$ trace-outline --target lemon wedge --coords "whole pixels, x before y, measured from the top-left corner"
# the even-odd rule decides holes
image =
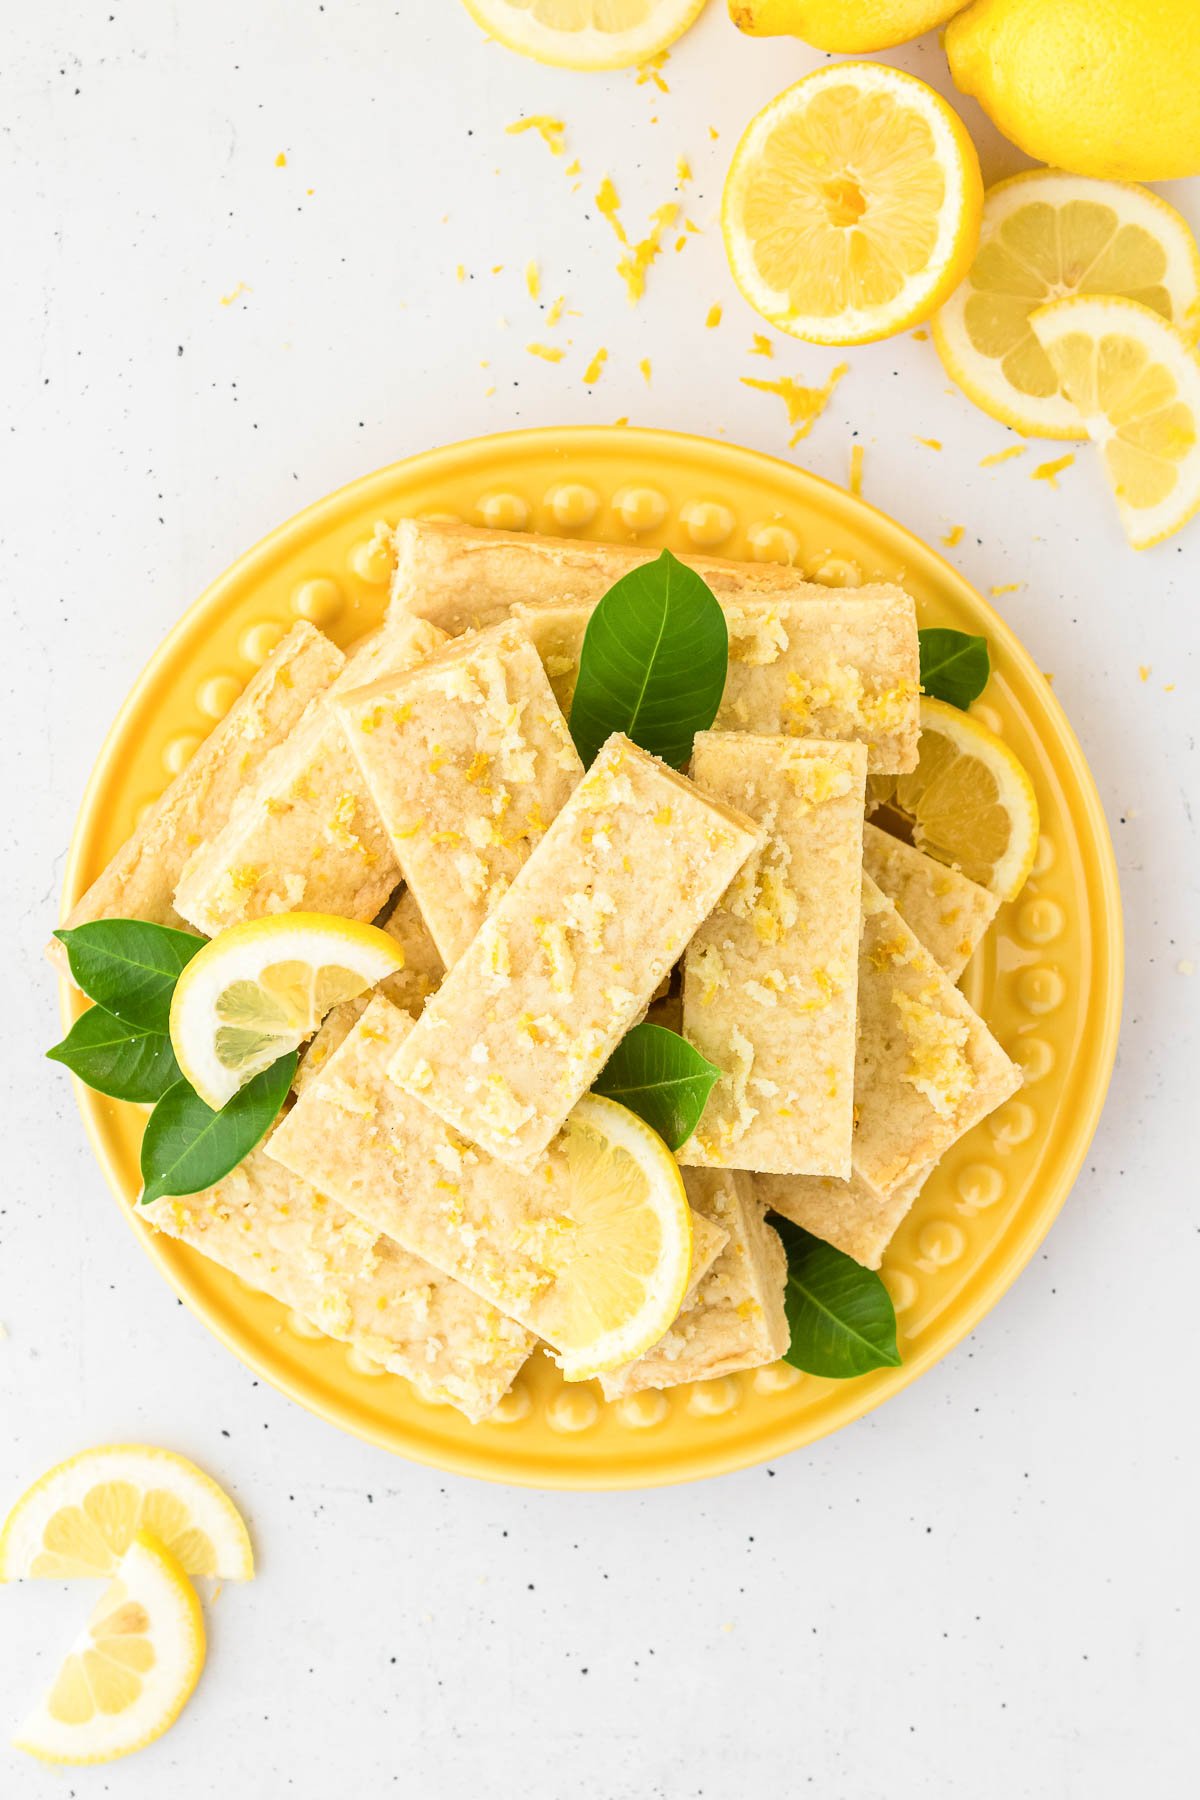
[[[575,1105],[561,1134],[572,1185],[571,1221],[563,1236],[545,1327],[558,1349],[558,1360],[567,1380],[584,1380],[635,1359],[662,1337],[677,1316],[688,1284],[692,1251],[691,1217],[679,1168],[665,1142],[640,1117],[611,1099],[589,1094]]]
[[[1034,311],[1049,302],[1075,294],[1114,295],[1135,299],[1181,328],[1191,342],[1200,331],[1200,251],[1185,219],[1157,195],[1133,184],[1097,180],[1039,168],[992,186],[985,198],[979,249],[965,280],[934,318],[931,333],[946,370],[975,404],[1023,434],[1068,439],[1085,439],[1088,433],[1077,408],[1062,391],[1058,375],[1030,323]]]
[[[640,64],[668,47],[689,28],[702,11],[706,0],[463,0],[469,12],[482,29],[506,47],[540,61],[577,70],[604,70]]]
[[[848,63],[815,71],[784,91],[751,121],[734,153],[724,192],[722,224],[731,269],[748,302],[775,326],[800,338],[833,346],[865,342],[891,335],[927,317],[962,279],[975,255],[983,187],[974,146],[957,115],[936,92],[917,78],[877,63]]]
[[[247,1081],[308,1038],[335,1004],[360,995],[404,966],[403,950],[390,935],[372,926],[325,914],[285,912],[234,925],[209,942],[184,969],[174,991],[170,1016],[170,1038],[181,1072],[207,1105],[218,1111]]]
[[[1015,754],[973,715],[931,697],[921,698],[919,756],[917,769],[901,775],[872,775],[868,780],[870,811],[885,808],[906,826],[917,849],[960,871],[1005,901],[1014,899],[1026,881],[1036,853],[1039,828],[1038,806],[1030,778]]]
[[[246,1526],[234,1503],[214,1481],[184,1457],[157,1447],[132,1444],[91,1448],[57,1465],[36,1481],[14,1505],[0,1533],[0,1579],[101,1577],[113,1574],[139,1530],[149,1530],[189,1575],[245,1580],[254,1576],[253,1556]]]
[[[182,1565],[148,1532],[135,1533],[108,1587],[61,1664],[48,1691],[14,1737],[13,1745],[49,1763],[82,1765],[106,1762],[138,1750],[160,1736],[176,1719],[194,1689],[205,1660],[205,1636],[200,1604]]]
[[[1099,450],[1128,539],[1135,549],[1147,549],[1180,529],[1200,507],[1200,361],[1186,339],[1156,312],[1127,298],[1078,297],[1055,301],[1032,314],[1031,326],[1062,387]]]

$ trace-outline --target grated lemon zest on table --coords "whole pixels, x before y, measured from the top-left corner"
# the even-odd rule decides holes
[[[1139,665],[1138,674],[1139,672],[1139,678],[1143,683],[1147,682],[1152,672],[1152,665]]]
[[[795,428],[788,447],[793,447],[806,437],[824,410],[836,386],[848,369],[848,363],[836,365],[823,387],[809,387],[790,377],[781,377],[773,381],[746,377],[739,378],[744,386],[782,398],[786,406],[789,424]]]
[[[992,597],[1000,597],[1006,594],[1018,591],[1023,584],[1019,582],[1001,584],[993,585],[990,589],[990,593]]]
[[[849,490],[852,494],[861,495],[862,489],[863,466],[865,455],[863,445],[856,444],[851,448],[849,475]]]
[[[989,468],[997,466],[1007,461],[1025,454],[1029,446],[1025,444],[1014,444],[1000,451],[991,453],[980,460],[979,467],[984,468]]]
[[[536,259],[531,259],[526,264],[524,274],[526,289],[531,299],[538,300],[541,289],[540,271]]]
[[[242,295],[253,291],[249,285],[243,281],[239,281],[234,289],[227,294],[220,297],[219,304],[225,307],[232,305]]]
[[[942,441],[934,438],[930,438],[914,435],[914,441],[923,446],[935,451],[941,451],[943,447]]]
[[[637,66],[636,73],[636,85],[653,84],[657,90],[665,94],[670,93],[670,87],[660,73],[669,58],[669,50],[662,49]]]
[[[709,309],[705,321],[706,329],[712,329],[720,325],[723,314],[721,303],[714,303]]]
[[[538,134],[554,156],[562,156],[565,150],[565,122],[550,115],[529,115],[510,124],[505,129],[507,135],[517,135],[532,130]]]
[[[461,262],[456,265],[456,269],[455,273],[457,282],[462,283],[466,281],[466,272],[465,267]]]
[[[546,321],[547,326],[552,327],[556,325],[561,317],[565,304],[565,295],[558,295],[547,310]]]
[[[281,151],[276,155],[275,162],[275,167],[280,168],[286,167],[287,163],[287,158],[285,153]]]
[[[677,181],[681,185],[685,184],[691,180],[693,172],[687,157],[681,154],[677,157],[676,166]]]
[[[647,385],[650,385],[652,377],[652,367],[650,359],[644,358],[639,361],[638,367]]]
[[[592,386],[598,380],[608,356],[607,348],[601,347],[595,353],[585,369],[582,378],[584,385]]]
[[[929,335],[928,331],[922,327],[913,331],[911,335],[915,341],[928,341]]]
[[[1067,453],[1057,458],[1039,465],[1031,472],[1031,480],[1045,481],[1054,489],[1058,489],[1057,476],[1073,465],[1076,459],[1074,453]]]
[[[621,244],[627,247],[629,240],[619,215],[620,199],[610,176],[605,175],[595,196],[595,203],[600,214],[608,221]]]
[[[769,358],[773,357],[774,349],[771,340],[761,333],[755,332],[753,336],[753,341],[748,354],[761,356]]]
[[[965,526],[956,523],[941,539],[942,544],[947,547],[956,547],[961,541],[965,533]]]
[[[525,347],[528,353],[550,363],[557,363],[562,361],[565,354],[563,347],[542,344],[535,342],[530,342]]]

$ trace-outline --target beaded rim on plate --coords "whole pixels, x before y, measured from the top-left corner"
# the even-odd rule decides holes
[[[781,1455],[858,1418],[907,1385],[961,1340],[1008,1287],[1048,1231],[1079,1169],[1098,1120],[1115,1057],[1124,947],[1112,844],[1083,754],[1047,682],[1006,624],[945,560],[864,501],[794,466],[758,453],[679,434],[625,427],[576,427],[502,434],[433,450],[363,478],[298,514],[240,559],[187,611],[142,673],[113,723],[87,787],[67,864],[66,903],[82,890],[296,617],[306,617],[348,644],[382,615],[391,561],[378,525],[410,513],[795,564],[807,577],[835,587],[900,578],[915,596],[921,620],[987,633],[995,674],[977,711],[1012,744],[1033,776],[1043,816],[1043,842],[1026,892],[1006,908],[964,979],[965,991],[1027,1074],[1023,1091],[954,1147],[899,1230],[882,1268],[897,1309],[905,1365],[841,1385],[802,1375],[785,1364],[606,1405],[594,1383],[568,1388],[544,1355],[532,1359],[491,1421],[472,1427],[450,1409],[421,1403],[403,1383],[136,1219],[137,1149],[144,1112],[77,1087],[86,1127],[108,1181],[145,1247],[190,1309],[250,1367],[316,1414],[385,1448],[443,1469],[516,1484],[582,1489],[644,1486],[707,1477]],[[63,1013],[73,1019],[80,998],[64,983]]]

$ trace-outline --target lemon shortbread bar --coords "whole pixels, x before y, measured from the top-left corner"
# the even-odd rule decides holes
[[[107,866],[71,910],[63,925],[68,929],[102,918],[133,918],[180,928],[186,923],[174,906],[175,890],[184,864],[202,842],[217,834],[226,823],[238,795],[255,779],[265,759],[290,735],[311,701],[330,686],[345,662],[340,650],[308,623],[300,622],[287,633],[234,703]],[[53,961],[66,972],[65,952],[56,939],[48,949]]]
[[[573,1264],[589,1255],[589,1222],[576,1216],[572,1150],[564,1133],[529,1172],[502,1166],[390,1081],[388,1065],[416,1026],[384,997],[376,997],[343,1043],[305,1087],[266,1145],[270,1156],[410,1252],[455,1278],[556,1348],[565,1348],[561,1323],[571,1293]],[[701,1264],[719,1246],[710,1233],[700,1248]]]
[[[729,632],[729,671],[714,726],[716,730],[865,742],[872,772],[906,771],[916,767],[919,726],[919,650],[914,603],[902,589],[883,585],[834,593],[820,586],[800,584],[801,594],[737,599],[718,593]],[[592,602],[550,601],[515,605],[513,614],[537,647],[564,711],[569,711]]]
[[[458,639],[418,668],[344,694],[337,703],[346,733],[407,884],[448,967],[458,959],[582,776],[583,768],[536,650],[515,622],[506,622],[490,630]]]
[[[751,819],[716,800],[617,733],[610,738],[504,896],[427,1006],[392,1064],[392,1078],[466,1136],[505,1162],[524,1164],[544,1150],[728,884],[763,836]]]
[[[688,1169],[685,1180],[693,1211],[724,1229],[728,1241],[707,1274],[697,1282],[674,1325],[654,1347],[635,1362],[600,1378],[605,1398],[615,1400],[648,1388],[663,1388],[751,1369],[776,1361],[788,1349],[789,1333],[783,1301],[787,1259],[777,1233],[766,1222],[750,1176],[735,1170]]]
[[[138,1212],[152,1227],[183,1242],[299,1314],[332,1338],[345,1342],[411,1382],[422,1398],[451,1404],[475,1422],[490,1414],[535,1344],[532,1335],[460,1284],[440,1273],[312,1187],[259,1148],[215,1187],[184,1198],[160,1198]]]
[[[695,1133],[678,1154],[683,1163],[772,1172],[848,1176],[851,1169],[866,747],[713,731],[697,734],[691,772],[698,787],[754,818],[766,833],[762,847],[744,863],[713,912],[701,923],[684,956],[683,1035],[722,1071]]]
[[[781,1175],[760,1177],[759,1193],[769,1206],[874,1268],[930,1169],[961,1136],[1018,1090],[1022,1077],[983,1022],[870,877],[864,875],[862,935],[859,968],[859,1020],[855,1080],[856,1118],[851,1185]]]
[[[956,981],[998,912],[999,899],[973,880],[868,822],[864,828],[863,849],[865,870],[894,904],[906,923],[952,981]]]
[[[363,920],[373,919],[399,882],[399,872],[387,838],[350,750],[334,702],[336,694],[393,669],[416,664],[444,642],[443,634],[423,621],[409,620],[377,634],[350,657],[332,687],[311,705],[299,725],[262,766],[255,781],[237,800],[224,827],[195,853],[183,870],[175,896],[176,911],[208,936],[243,920],[286,911],[320,911]]]
[[[405,519],[394,528],[395,562],[391,590],[391,606],[426,618],[453,635],[497,623],[520,601],[571,600],[594,604],[619,578],[661,554],[654,549],[475,527],[444,521]],[[719,598],[776,597],[808,592],[828,594],[829,590],[805,581],[794,568],[776,563],[739,562],[698,554],[682,554],[679,559],[698,572]]]

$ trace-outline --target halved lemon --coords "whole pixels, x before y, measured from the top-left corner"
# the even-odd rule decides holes
[[[1126,534],[1135,549],[1146,549],[1177,531],[1200,507],[1200,360],[1187,340],[1157,313],[1127,298],[1077,297],[1056,301],[1032,314],[1031,325],[1067,397],[1078,410],[1090,439],[1098,446]]]
[[[181,1072],[207,1105],[218,1111],[247,1081],[307,1039],[334,1005],[361,994],[404,966],[403,949],[386,932],[369,925],[323,913],[285,913],[236,924],[213,939],[185,967],[174,990],[170,1016],[170,1038]]]
[[[205,1634],[200,1606],[191,1583],[178,1561],[149,1533],[138,1531],[130,1543],[109,1586],[64,1659],[47,1693],[15,1735],[13,1745],[49,1763],[80,1765],[106,1762],[138,1750],[160,1736],[176,1719],[194,1689],[205,1659]]]
[[[1026,881],[1036,853],[1039,828],[1038,806],[1030,778],[1015,754],[974,716],[932,697],[921,698],[919,756],[917,768],[907,774],[869,776],[869,804],[873,813],[884,807],[906,825],[917,848],[960,871],[1006,901],[1014,899]]]
[[[149,1530],[189,1575],[249,1580],[254,1574],[253,1555],[245,1523],[229,1496],[189,1460],[163,1448],[131,1444],[91,1448],[57,1465],[36,1481],[14,1505],[0,1533],[0,1579],[101,1577],[113,1573],[139,1531]]]
[[[948,373],[979,407],[1024,434],[1078,440],[1088,435],[1077,409],[1061,390],[1058,376],[1030,324],[1034,310],[1054,300],[1076,294],[1124,296],[1138,301],[1182,329],[1191,342],[1200,334],[1200,251],[1185,219],[1157,195],[1135,184],[1087,178],[1039,168],[997,183],[985,196],[980,245],[966,278],[934,318],[931,334]]]
[[[665,1142],[637,1115],[609,1098],[589,1094],[575,1105],[564,1128],[559,1149],[567,1157],[573,1197],[570,1219],[561,1237],[546,1329],[556,1345],[560,1365],[567,1380],[583,1380],[637,1358],[663,1335],[677,1316],[688,1285],[692,1252],[691,1217],[679,1168]]]
[[[736,281],[750,304],[779,329],[810,341],[833,345],[867,342],[892,334],[928,317],[965,275],[976,249],[983,189],[976,152],[962,123],[941,95],[913,76],[876,63],[847,63],[819,70],[789,87],[751,121],[734,153],[724,192],[722,221],[727,253]]]
[[[640,64],[669,46],[689,28],[702,11],[706,0],[463,0],[479,27],[506,47],[540,61],[579,70],[603,70]]]

